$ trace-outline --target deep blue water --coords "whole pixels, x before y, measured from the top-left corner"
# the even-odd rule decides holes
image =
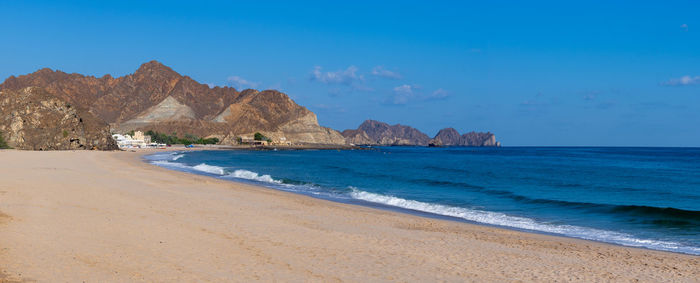
[[[342,202],[374,206],[424,215],[593,240],[617,244],[700,255],[700,148],[539,148],[533,147],[461,148],[383,147],[367,150],[196,151],[157,154],[146,157],[150,162],[164,167],[238,181],[251,182],[274,188]]]

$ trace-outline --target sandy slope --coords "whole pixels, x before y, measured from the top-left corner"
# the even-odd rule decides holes
[[[156,281],[248,281],[252,280],[315,281],[548,281],[557,280],[594,281],[627,280],[689,282],[700,278],[700,257],[614,246],[578,240],[525,233],[430,219],[329,202],[267,189],[165,170],[140,162],[139,153],[125,152],[34,152],[0,151],[0,280],[33,280],[53,282]]]

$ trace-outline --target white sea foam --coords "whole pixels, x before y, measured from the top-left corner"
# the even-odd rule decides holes
[[[156,160],[151,162],[152,164],[172,169],[187,169],[185,170],[191,169],[191,167],[184,164],[173,162],[168,161],[164,160]]]
[[[278,180],[273,179],[270,175],[261,175],[255,172],[241,169],[239,169],[227,175],[229,177],[251,180],[268,183],[279,184],[283,183],[282,182]]]
[[[184,154],[176,154],[178,155],[173,155],[171,159],[173,161],[175,161],[185,156]]]
[[[219,175],[224,175],[226,170],[222,167],[209,165],[205,163],[200,164],[192,167],[192,169],[202,172]]]
[[[616,232],[570,225],[561,225],[542,223],[529,218],[511,216],[501,213],[429,203],[372,193],[352,188],[351,197],[355,199],[417,211],[458,218],[480,223],[536,231],[557,234],[572,237],[618,244],[622,245],[696,254],[700,254],[700,248],[685,246],[679,243],[635,238],[627,234]]]

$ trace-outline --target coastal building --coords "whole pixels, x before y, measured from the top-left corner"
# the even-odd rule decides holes
[[[144,135],[144,133],[140,131],[135,131],[133,137],[134,140],[140,140],[144,142],[146,144],[151,144],[151,136],[147,135]]]
[[[134,131],[133,136],[128,134],[120,135],[122,134],[113,134],[112,136],[115,141],[120,149],[141,148],[165,148],[166,144],[159,144],[151,142],[151,136],[145,135],[140,131]]]
[[[249,144],[255,141],[254,138],[246,136],[240,136],[240,140],[241,144]]]
[[[277,145],[290,146],[292,145],[291,141],[289,141],[285,138],[287,137],[280,137],[280,138],[271,142],[272,145]]]
[[[240,143],[242,144],[246,144],[256,146],[265,146],[269,145],[269,141],[265,140],[256,140],[253,138],[245,136],[240,136]]]

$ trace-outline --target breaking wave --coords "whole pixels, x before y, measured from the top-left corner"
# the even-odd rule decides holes
[[[224,168],[222,167],[209,165],[205,163],[202,163],[191,168],[195,170],[201,172],[208,173],[218,175],[224,175],[226,172]]]
[[[507,215],[503,213],[487,211],[429,203],[372,193],[352,188],[351,197],[359,200],[411,210],[458,218],[472,222],[555,234],[584,239],[618,244],[627,246],[640,247],[700,255],[700,248],[686,246],[674,242],[639,239],[627,234],[616,232],[570,225],[562,225],[543,223],[527,218]]]
[[[229,172],[226,168],[220,166],[216,166],[203,163],[193,166],[188,165],[176,162],[172,162],[182,157],[184,155],[176,155],[168,160],[163,160],[164,158],[159,158],[150,162],[155,165],[171,169],[188,171],[189,172],[200,172],[220,176],[224,178],[231,179],[231,178],[248,180],[272,184],[286,184],[286,182],[274,179],[269,175],[266,174],[262,175],[252,171],[241,169],[234,170],[233,172]],[[291,182],[297,182],[292,180],[291,180]]]
[[[282,181],[277,180],[273,179],[270,175],[261,175],[255,172],[241,169],[239,169],[227,175],[229,177],[237,178],[241,179],[252,180],[267,183],[278,184],[282,184]]]

